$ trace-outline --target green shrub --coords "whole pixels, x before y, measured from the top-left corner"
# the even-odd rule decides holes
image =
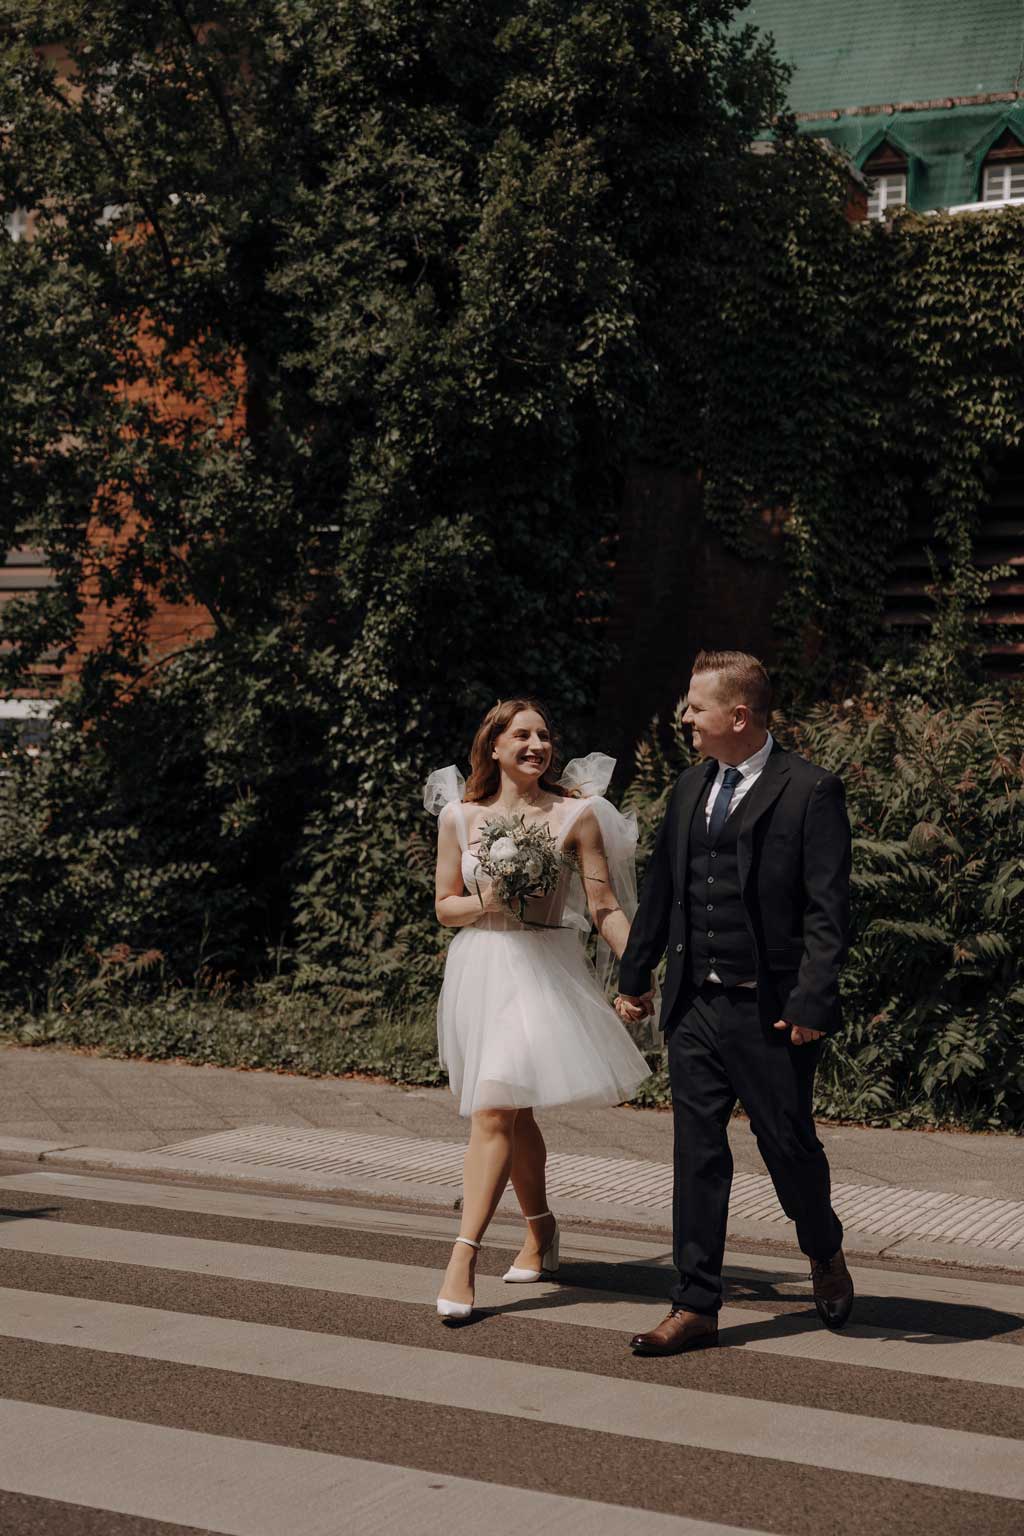
[[[394,1082],[435,1085],[446,1081],[438,1065],[433,1015],[369,1023],[351,1011],[346,995],[289,995],[279,989],[241,993],[227,999],[172,990],[155,997],[124,995],[118,999],[116,989],[103,997],[83,995],[37,1012],[15,1010],[3,1018],[5,1037],[22,1045],[57,1045],[95,1049],[108,1056],[182,1060],[193,1064],[286,1071],[314,1076],[354,1074],[383,1076]]]
[[[917,695],[893,702],[891,670],[884,697],[877,689],[776,724],[780,740],[844,777],[854,835],[853,944],[843,980],[845,1028],[828,1046],[818,1075],[818,1113],[880,1124],[947,1124],[1018,1131],[1024,1128],[1024,855],[1020,830],[1024,788],[1024,725],[1018,700],[985,697],[961,708],[934,708]],[[118,943],[101,918],[108,871],[139,845],[112,832],[86,840],[49,836],[47,797],[35,766],[3,781],[7,813],[0,828],[0,919],[4,924],[3,976],[10,992],[18,965],[35,965],[46,981],[6,1022],[13,1039],[89,1046],[120,1054],[318,1073],[369,1072],[408,1082],[444,1082],[436,1060],[434,1013],[447,938],[434,919],[431,894],[432,824],[368,859],[348,905],[325,915],[279,975],[244,986],[198,966],[191,990],[173,982],[161,953],[141,947],[148,931],[142,907],[126,930],[136,944]],[[642,742],[625,803],[639,814],[641,869],[678,772],[692,760],[681,728],[681,705],[667,730]],[[51,930],[89,920],[95,941],[85,955],[54,954]],[[663,1103],[669,1095],[664,1069],[659,1068],[636,1102]],[[328,871],[320,898],[327,905],[332,887]]]
[[[983,698],[961,708],[933,708],[923,699],[885,693],[819,705],[801,718],[777,722],[779,740],[844,778],[854,839],[852,951],[843,978],[845,1029],[827,1048],[818,1080],[818,1113],[882,1124],[947,1123],[979,1128],[1024,1130],[1024,837],[1024,719],[1018,698]],[[691,760],[677,712],[664,743],[653,737],[642,745],[628,800],[638,814],[647,851],[677,772]]]

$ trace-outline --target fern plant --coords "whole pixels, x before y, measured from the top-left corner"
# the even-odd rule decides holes
[[[1024,1130],[1024,717],[1018,700],[980,697],[962,710],[867,696],[818,706],[799,718],[777,720],[773,730],[781,742],[841,776],[846,785],[854,848],[852,950],[843,978],[845,1029],[824,1054],[818,1081],[818,1110],[823,1114],[885,1124],[940,1123],[992,1129]],[[641,822],[641,850],[648,851],[677,773],[692,760],[677,710],[667,729],[650,734],[638,751],[636,776],[626,798]]]

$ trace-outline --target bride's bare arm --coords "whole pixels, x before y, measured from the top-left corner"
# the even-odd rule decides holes
[[[591,916],[600,936],[609,946],[617,957],[621,958],[629,936],[629,921],[619,904],[610,881],[608,866],[597,816],[585,810],[577,819],[567,840],[575,851]]]
[[[487,912],[501,910],[501,904],[489,882],[481,886],[480,894],[465,895],[462,870],[461,849],[456,828],[449,817],[442,817],[439,828],[435,892],[435,909],[438,920],[443,926],[458,927],[469,926]]]

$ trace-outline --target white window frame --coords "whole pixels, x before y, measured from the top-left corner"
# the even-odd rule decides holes
[[[868,190],[868,201],[867,210],[869,219],[882,219],[887,209],[907,205],[907,170],[899,171],[882,172],[876,175],[865,173]]]
[[[23,742],[29,755],[34,757],[39,755],[41,749],[40,742],[45,741],[47,724],[57,707],[57,701],[52,699],[23,698],[19,699],[0,699],[0,723],[13,722],[20,724]],[[0,768],[0,778],[5,775]]]
[[[4,225],[11,240],[17,243],[25,239],[28,231],[31,214],[30,210],[21,207],[15,209],[4,218]]]
[[[1024,147],[1020,159],[994,161],[983,166],[981,201],[984,205],[1024,202]]]

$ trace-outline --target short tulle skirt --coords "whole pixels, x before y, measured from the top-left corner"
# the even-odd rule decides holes
[[[569,928],[486,927],[478,924],[459,930],[449,949],[438,1009],[439,1055],[463,1117],[485,1108],[617,1104],[632,1096],[651,1070],[605,997],[576,930]]]

